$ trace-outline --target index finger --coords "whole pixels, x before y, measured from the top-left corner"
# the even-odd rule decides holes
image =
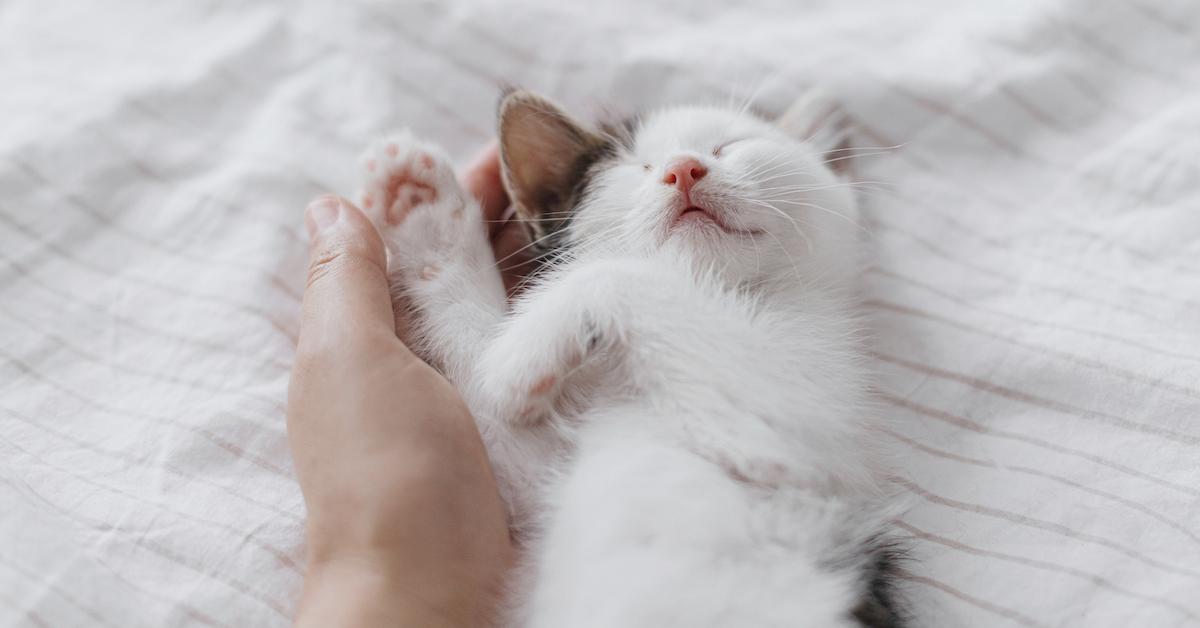
[[[462,175],[462,182],[467,191],[480,201],[485,220],[489,227],[489,235],[494,236],[504,223],[506,210],[510,204],[510,200],[503,185],[498,142],[493,139],[472,158]]]

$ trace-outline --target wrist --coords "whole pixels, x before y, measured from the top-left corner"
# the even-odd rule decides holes
[[[310,563],[306,573],[304,587],[294,625],[298,628],[326,627],[347,628],[362,628],[379,626],[445,628],[474,628],[469,621],[441,608],[436,601],[423,599],[418,593],[398,582],[387,569],[368,560],[341,558]]]

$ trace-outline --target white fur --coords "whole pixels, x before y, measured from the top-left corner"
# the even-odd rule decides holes
[[[848,626],[862,585],[863,544],[882,530],[883,495],[873,466],[869,378],[863,366],[854,286],[858,232],[854,195],[825,163],[827,148],[742,113],[712,108],[680,108],[655,113],[640,126],[635,146],[606,167],[570,223],[573,251],[506,312],[499,276],[491,261],[477,205],[458,189],[438,152],[404,134],[394,140],[398,155],[388,158],[383,142],[371,154],[389,165],[367,176],[370,186],[396,185],[396,175],[426,181],[437,190],[438,202],[416,206],[398,226],[373,213],[390,248],[390,270],[416,307],[420,347],[461,389],[479,422],[516,529],[528,548],[528,564],[515,594],[511,624],[539,628],[710,626]],[[684,154],[701,160],[710,171],[694,188],[693,199],[754,236],[727,233],[708,222],[673,224],[679,194],[662,181],[664,164]],[[432,152],[443,174],[413,173],[402,166]]]

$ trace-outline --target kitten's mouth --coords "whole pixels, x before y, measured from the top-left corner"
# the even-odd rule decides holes
[[[739,229],[731,226],[717,214],[699,205],[690,204],[682,207],[677,214],[672,223],[671,227],[678,227],[690,224],[703,225],[714,225],[723,232],[734,235],[752,236],[762,234],[761,230],[747,229]]]

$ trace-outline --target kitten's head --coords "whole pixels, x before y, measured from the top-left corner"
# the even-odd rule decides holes
[[[839,109],[816,93],[800,100],[778,120],[768,122],[748,112],[716,107],[681,107],[659,110],[621,128],[587,129],[550,102],[528,92],[514,90],[501,99],[499,122],[504,179],[519,214],[540,250],[645,254],[665,250],[738,281],[766,280],[782,275],[829,279],[850,268],[857,216],[854,194],[844,180],[845,154],[839,151],[844,129]]]

